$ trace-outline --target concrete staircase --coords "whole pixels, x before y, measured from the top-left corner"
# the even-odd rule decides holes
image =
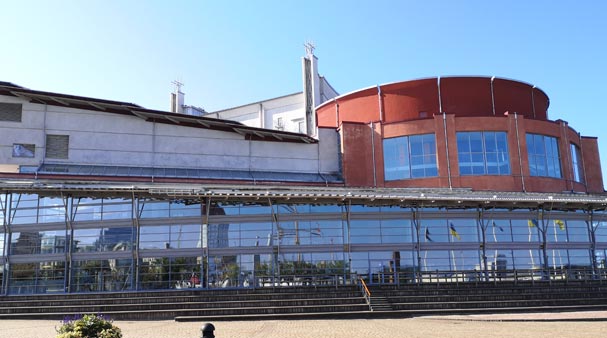
[[[288,287],[249,289],[181,290],[177,291],[35,295],[0,296],[0,319],[62,319],[68,316],[89,313],[101,313],[120,320],[148,320],[171,319],[182,321],[257,320],[265,319],[406,317],[433,314],[447,314],[554,311],[607,310],[607,284],[591,281],[553,283],[474,283],[416,284],[370,286],[370,305],[366,301],[359,286]]]
[[[393,311],[393,308],[390,302],[386,296],[371,296],[370,299],[370,304],[369,304],[371,311],[378,312],[389,312]]]
[[[430,314],[450,314],[479,313],[551,311],[607,310],[607,285],[599,282],[586,281],[577,283],[520,283],[485,283],[443,284],[439,285],[431,284],[395,286],[390,285],[374,286],[370,287],[371,299],[375,298],[386,300],[391,308],[385,315],[402,317],[407,316]]]
[[[203,317],[220,319],[235,318],[268,317],[277,319],[287,316],[295,316],[320,314],[355,313],[369,310],[368,306],[357,286],[333,287],[280,288],[270,289],[234,289],[146,292],[68,294],[17,296],[0,296],[0,319],[62,319],[68,316],[89,313],[101,313],[115,319],[128,320],[177,319],[186,320]]]

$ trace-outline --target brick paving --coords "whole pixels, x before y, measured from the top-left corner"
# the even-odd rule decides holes
[[[525,338],[552,337],[592,338],[604,336],[607,331],[607,311],[517,314],[432,316],[398,319],[307,320],[228,321],[212,322],[216,328],[215,335],[218,338],[306,338],[313,337],[336,338],[369,337],[374,338],[389,338],[398,337],[417,338],[440,337],[467,338],[508,337]],[[125,338],[201,338],[200,329],[204,322],[144,321],[118,321],[114,322],[122,329]],[[45,320],[0,320],[0,338],[55,338],[55,327],[59,325],[59,321]],[[533,320],[550,320],[548,321],[530,321]]]

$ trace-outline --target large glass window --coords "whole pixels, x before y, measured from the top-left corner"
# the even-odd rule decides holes
[[[141,250],[154,249],[173,249],[196,248],[201,246],[200,233],[200,224],[180,224],[178,225],[142,226],[140,229],[140,235],[139,244]]]
[[[428,177],[434,177],[438,175],[436,155],[436,143],[434,134],[422,134],[424,135],[407,136],[385,139],[383,140],[384,156],[384,165],[385,181],[393,180]]]
[[[10,286],[8,290],[10,294],[22,294],[43,293],[64,292],[65,278],[65,262],[59,261],[43,261],[45,262],[27,263],[22,263],[12,264],[10,271]]]
[[[573,173],[573,177],[576,182],[580,182],[583,183],[584,181],[584,176],[582,162],[581,153],[580,148],[576,145],[572,143],[570,146],[571,157]]]
[[[457,136],[458,156],[460,175],[510,175],[510,164],[506,132],[458,132]]]
[[[201,287],[205,276],[201,272],[202,256],[197,256],[189,257],[142,257],[139,263],[140,289],[144,290],[159,289],[184,289]]]
[[[132,259],[128,258],[110,258],[112,259],[89,260],[76,260],[72,262],[71,291],[77,292],[123,291],[132,289],[131,284],[134,277]],[[143,281],[146,275],[141,272],[140,277]],[[141,262],[140,267],[145,266]]]
[[[66,234],[65,230],[52,230],[48,231],[31,231],[13,232],[11,238],[11,254],[17,255],[36,254],[48,254],[61,253],[65,252],[67,246],[66,239]]]
[[[350,240],[352,244],[373,243],[410,243],[413,241],[411,224],[409,220],[352,220],[350,223]]]
[[[528,153],[530,176],[542,176],[560,178],[562,177],[561,171],[559,151],[557,138],[553,137],[535,134],[527,134],[526,138]]]

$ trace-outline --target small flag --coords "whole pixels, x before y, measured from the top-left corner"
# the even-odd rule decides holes
[[[558,226],[560,230],[564,231],[566,227],[564,221],[557,219],[558,220],[554,220],[554,223]]]
[[[461,238],[457,231],[456,231],[454,226],[451,222],[450,224],[450,234],[455,237],[459,240],[461,240]]]
[[[534,220],[528,220],[528,226],[531,227],[537,227],[538,225],[538,223],[536,219],[532,219]]]
[[[428,228],[426,228],[425,235],[426,240],[430,242],[434,242],[433,241],[430,237],[430,233]]]
[[[503,227],[499,226],[496,226],[498,225],[494,222],[496,221],[493,221],[493,226],[498,228],[500,231],[501,232],[505,231],[504,230]]]
[[[320,236],[322,235],[322,233],[319,225],[317,224],[318,227],[316,229],[312,229],[310,232],[311,235]]]

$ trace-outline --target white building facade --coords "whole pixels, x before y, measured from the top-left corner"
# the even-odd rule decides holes
[[[318,59],[309,48],[307,56],[302,57],[302,91],[296,93],[213,112],[203,113],[203,116],[227,120],[237,121],[248,126],[283,131],[306,134],[314,137],[318,136],[315,115],[315,107],[339,95],[326,79],[318,73]],[[184,111],[199,114],[201,110],[191,108]]]

